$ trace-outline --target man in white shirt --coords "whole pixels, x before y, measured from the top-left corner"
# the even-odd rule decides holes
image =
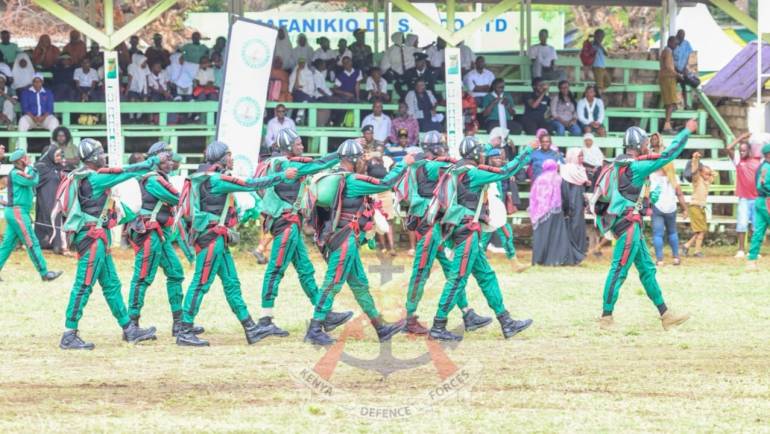
[[[406,70],[414,67],[414,56],[415,48],[404,44],[404,35],[400,32],[392,34],[391,39],[393,43],[383,54],[380,65],[383,76],[388,82],[393,83],[396,89],[400,89],[403,76]]]
[[[313,96],[317,102],[327,102],[331,100],[333,93],[327,86],[327,74],[325,61],[317,58],[313,63],[313,77],[315,89],[315,92]],[[331,112],[329,109],[318,109],[316,112],[316,125],[321,127],[327,125]]]
[[[428,57],[428,61],[431,67],[441,71],[445,70],[444,69],[445,57],[445,50],[446,42],[441,38],[437,38],[436,42],[428,47],[425,52]]]
[[[461,58],[461,69],[463,74],[464,74],[471,70],[474,66],[474,62],[476,61],[476,57],[472,50],[462,42],[457,46],[460,50]]]
[[[315,41],[319,44],[319,48],[314,52],[313,57],[313,61],[320,59],[325,61],[327,65],[327,68],[333,68],[336,63],[337,56],[338,54],[337,50],[331,49],[329,39],[325,37],[320,37]]]
[[[266,134],[264,140],[264,145],[272,147],[274,144],[279,131],[283,129],[289,129],[296,130],[296,126],[294,122],[291,118],[286,117],[286,107],[282,104],[278,104],[274,110],[274,117],[269,120],[266,129]]]
[[[77,93],[80,101],[92,101],[98,99],[98,92],[99,76],[97,71],[91,68],[90,59],[88,58],[84,58],[81,63],[81,67],[76,69],[75,70],[73,76]]]
[[[468,72],[465,76],[464,83],[466,87],[472,94],[478,105],[481,105],[481,101],[486,94],[491,90],[491,85],[495,78],[494,74],[489,70],[485,68],[485,60],[483,56],[478,56],[475,61],[475,69]]]
[[[289,78],[289,90],[291,93],[294,102],[300,102],[313,101],[316,90],[313,71],[306,65],[306,59],[300,57],[297,61],[297,65],[292,72]]]
[[[387,115],[383,113],[383,106],[381,101],[374,101],[372,108],[372,113],[365,117],[362,122],[362,127],[370,125],[373,127],[373,136],[376,141],[384,143],[386,142],[391,129],[391,119]]]
[[[564,71],[555,67],[555,61],[558,57],[555,48],[547,44],[548,32],[545,28],[539,31],[539,44],[530,47],[528,55],[532,62],[532,78],[536,78],[540,77],[546,80],[563,80],[565,76]]]

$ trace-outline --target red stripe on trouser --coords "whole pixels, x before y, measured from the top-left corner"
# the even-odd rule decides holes
[[[433,229],[427,232],[424,239],[419,265],[419,269],[423,269],[426,265],[429,254],[428,255],[430,248],[429,248],[433,232]]]
[[[151,236],[149,233],[144,240],[143,253],[142,263],[140,273],[140,279],[144,279],[148,275],[149,263],[149,259],[151,255]]]
[[[216,243],[216,239],[209,244],[208,248],[204,262],[204,264],[201,276],[201,285],[208,281],[209,276],[211,269],[211,260],[213,253],[214,247]]]
[[[340,256],[338,261],[334,279],[335,284],[339,282],[342,277],[346,260],[346,256],[348,248],[348,240],[345,240],[342,245],[340,249]]]
[[[510,237],[510,235],[507,229],[507,226],[505,225],[501,227],[502,230],[504,235],[507,237]]]
[[[466,273],[467,266],[469,259],[469,252],[471,245],[473,234],[466,239],[465,243],[465,247],[463,253],[463,257],[461,263],[460,272],[459,276],[464,276]]]
[[[32,241],[28,233],[20,212],[20,209],[14,206],[13,210],[14,216],[19,226],[25,240],[25,244],[28,248],[32,248]]]
[[[621,258],[621,265],[625,266],[628,260],[633,242],[633,237],[636,224],[632,224],[626,231],[626,240],[622,257]]]
[[[85,280],[85,285],[89,285],[92,283],[93,275],[93,265],[94,265],[97,248],[98,242],[98,238],[92,242],[90,249]]]
[[[286,246],[292,227],[291,225],[284,230],[283,235],[281,241],[280,247],[276,261],[276,267],[281,267],[283,262]]]

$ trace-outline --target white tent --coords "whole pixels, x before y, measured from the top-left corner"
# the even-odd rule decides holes
[[[727,36],[711,15],[706,5],[698,4],[693,7],[684,7],[680,9],[676,19],[676,27],[685,30],[687,39],[697,53],[698,59],[698,67],[700,72],[711,72],[719,70],[732,60],[742,47]]]

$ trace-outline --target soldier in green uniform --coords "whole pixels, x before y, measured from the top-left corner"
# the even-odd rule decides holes
[[[770,198],[770,145],[766,145],[761,149],[764,159],[757,170],[756,183],[758,197],[755,201],[755,215],[754,232],[751,239],[748,260],[748,269],[757,269],[756,264],[770,221],[770,206],[767,205]]]
[[[130,320],[121,292],[121,283],[110,253],[111,237],[110,229],[117,224],[114,203],[110,195],[110,188],[129,179],[141,177],[158,164],[158,157],[152,157],[141,163],[122,167],[104,168],[106,160],[101,143],[92,139],[83,139],[77,147],[82,166],[68,175],[70,186],[65,193],[71,202],[67,212],[63,230],[74,235],[73,246],[77,249],[78,257],[77,271],[66,311],[65,331],[61,339],[60,349],[93,349],[95,344],[84,342],[78,335],[78,325],[94,285],[98,280],[112,314],[123,329],[123,340],[133,343],[155,338],[155,327],[143,329]]]
[[[457,304],[465,289],[469,275],[473,275],[484,295],[490,308],[494,311],[501,326],[503,335],[507,339],[519,333],[531,325],[532,319],[521,321],[512,319],[505,307],[495,272],[489,265],[485,252],[480,245],[481,226],[479,222],[485,213],[484,201],[488,184],[494,183],[512,176],[527,164],[531,148],[526,148],[514,159],[501,168],[494,168],[480,165],[484,157],[484,146],[476,141],[475,137],[465,137],[460,144],[460,154],[462,158],[447,174],[454,183],[452,198],[447,201],[445,212],[441,220],[442,226],[451,228],[447,236],[447,240],[453,251],[449,276],[444,287],[430,334],[431,339],[446,341],[461,340],[461,336],[455,335],[446,329],[448,315]],[[444,196],[440,190],[436,196]]]
[[[177,335],[177,344],[184,346],[208,346],[208,342],[197,337],[193,324],[203,299],[212,284],[216,275],[220,277],[229,306],[243,326],[247,342],[253,344],[259,340],[258,328],[252,319],[242,296],[241,287],[234,261],[230,253],[229,244],[237,241],[238,235],[235,231],[238,221],[233,192],[251,192],[267,188],[288,179],[294,179],[297,173],[296,169],[290,168],[281,173],[260,178],[239,178],[228,175],[233,165],[232,155],[227,145],[221,142],[213,142],[206,147],[205,154],[206,164],[191,176],[190,200],[192,207],[192,228],[196,251],[196,259],[194,275],[184,300],[182,323],[182,329]]]
[[[7,189],[8,202],[4,211],[7,228],[0,249],[0,269],[1,271],[19,241],[23,244],[32,262],[43,281],[51,281],[59,277],[63,273],[59,271],[48,271],[46,262],[43,256],[38,239],[32,225],[30,214],[35,194],[35,188],[38,183],[38,174],[34,167],[30,165],[26,152],[22,149],[18,149],[11,154],[9,159],[13,166],[8,176]]]
[[[656,279],[656,266],[650,255],[644,240],[641,214],[644,189],[650,175],[678,157],[684,149],[690,135],[697,130],[697,121],[689,120],[686,126],[660,155],[648,155],[649,139],[646,133],[639,127],[632,127],[627,130],[624,137],[625,154],[617,157],[606,180],[598,179],[598,192],[607,191],[607,207],[595,208],[599,229],[603,232],[611,230],[616,239],[611,266],[605,283],[603,299],[603,310],[600,322],[601,329],[610,329],[614,326],[613,312],[619,293],[632,264],[636,266],[642,284],[648,296],[658,309],[663,328],[667,330],[684,322],[690,317],[686,314],[677,314],[668,309],[664,301],[661,289]]]
[[[262,213],[264,220],[264,232],[270,234],[274,239],[270,258],[264,275],[262,293],[262,316],[258,322],[258,339],[273,335],[283,337],[290,334],[273,323],[273,309],[278,293],[279,286],[289,265],[293,265],[297,273],[300,285],[313,307],[318,300],[318,288],[315,280],[314,269],[304,242],[302,232],[301,203],[306,185],[305,181],[308,176],[332,167],[338,162],[338,154],[333,152],[320,159],[307,158],[302,156],[304,150],[301,138],[292,129],[283,129],[277,135],[276,144],[281,154],[262,163],[267,165],[266,175],[271,176],[282,173],[289,168],[296,168],[298,179],[288,182],[281,182],[265,190],[262,200]],[[350,311],[342,313],[329,312],[323,327],[328,331],[332,330],[350,319],[354,314]]]
[[[428,334],[429,330],[420,323],[415,313],[422,297],[424,288],[429,278],[434,261],[438,260],[446,278],[450,273],[451,261],[447,258],[443,250],[440,224],[429,224],[424,217],[430,202],[434,195],[434,191],[440,175],[457,161],[448,156],[448,149],[438,131],[430,131],[424,134],[422,143],[425,159],[413,165],[404,180],[410,184],[404,187],[412,192],[408,194],[409,206],[407,214],[407,228],[416,232],[417,240],[411,276],[408,284],[406,304],[407,319],[406,328],[408,333],[420,335]],[[493,319],[477,315],[473,309],[468,307],[467,297],[463,292],[458,295],[457,305],[462,310],[465,330],[472,331],[490,324]]]
[[[414,161],[414,156],[408,155],[399,163],[381,180],[364,175],[366,168],[363,146],[356,139],[349,139],[342,143],[338,150],[340,161],[340,170],[337,174],[338,181],[335,199],[325,216],[321,216],[317,206],[314,210],[313,223],[316,229],[316,240],[321,249],[328,266],[324,281],[304,341],[319,345],[330,345],[335,341],[325,333],[324,328],[335,297],[344,283],[348,283],[356,300],[373,325],[381,342],[390,340],[392,336],[404,328],[404,320],[391,324],[385,322],[380,315],[369,290],[369,286],[358,248],[366,233],[372,231],[374,210],[372,195],[390,190],[396,185],[406,166]]]
[[[139,182],[142,201],[138,216],[128,225],[128,236],[135,253],[134,271],[127,304],[131,321],[138,325],[147,288],[151,285],[159,268],[162,268],[166,278],[166,286],[169,304],[172,315],[172,335],[176,336],[181,329],[184,270],[173,246],[174,234],[174,217],[171,210],[179,203],[179,191],[169,183],[168,175],[173,169],[172,151],[165,142],[158,142],[150,146],[147,157],[157,156],[160,160],[157,170],[143,175]],[[203,328],[195,327],[192,332],[198,334],[203,332]]]

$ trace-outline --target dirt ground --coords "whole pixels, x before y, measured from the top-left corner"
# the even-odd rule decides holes
[[[762,260],[758,273],[747,273],[729,250],[709,250],[707,260],[686,260],[681,267],[665,266],[658,273],[669,307],[691,313],[693,318],[679,329],[665,333],[634,272],[621,292],[616,312],[617,331],[600,333],[596,321],[601,309],[601,291],[607,267],[606,259],[592,259],[577,268],[534,268],[518,275],[502,256],[493,257],[508,308],[515,317],[531,317],[536,321],[529,330],[509,341],[502,340],[498,324],[470,333],[453,349],[399,334],[388,347],[377,344],[372,327],[363,321],[333,334],[347,339],[327,352],[301,342],[312,309],[290,270],[275,308],[276,322],[291,332],[291,336],[246,346],[241,327],[228,308],[218,282],[207,296],[198,318],[213,346],[201,349],[177,348],[170,335],[171,319],[161,276],[149,291],[141,323],[158,327],[158,340],[136,346],[125,344],[98,288],[92,296],[80,325],[81,335],[97,345],[93,352],[67,352],[57,349],[74,269],[74,259],[48,257],[51,269],[65,269],[65,275],[54,283],[41,284],[24,253],[16,251],[3,271],[0,294],[0,432],[83,431],[234,431],[329,432],[333,431],[430,432],[478,431],[575,432],[770,432],[770,306],[767,260]],[[365,257],[376,302],[388,320],[401,316],[411,258],[401,254],[391,265],[369,252]],[[257,266],[248,254],[237,254],[245,298],[255,319],[259,316],[259,297],[264,266]],[[436,268],[418,314],[427,322],[433,317],[443,280]],[[114,251],[127,296],[132,260],[130,251]],[[482,314],[491,315],[475,282],[468,289],[471,304]],[[339,295],[336,308],[359,311],[347,287]],[[318,279],[326,267],[320,257],[313,256]],[[392,280],[382,284],[380,269],[393,271]],[[462,323],[459,313],[450,316],[450,328]]]

